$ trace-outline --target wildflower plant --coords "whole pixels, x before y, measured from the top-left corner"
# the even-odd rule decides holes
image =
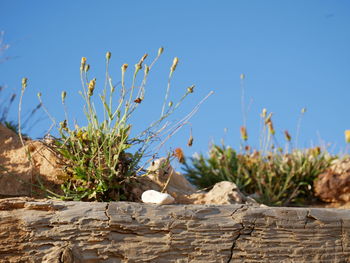
[[[261,115],[261,120],[263,125],[260,137],[260,150],[252,150],[248,143],[248,133],[245,125],[240,128],[242,146],[240,151],[236,151],[231,148],[224,145],[220,146],[213,144],[207,157],[202,154],[192,157],[189,161],[185,159],[184,170],[187,177],[193,184],[201,188],[211,188],[215,183],[226,180],[235,183],[241,191],[248,195],[253,195],[258,201],[268,205],[277,205],[304,204],[310,202],[313,198],[313,183],[317,176],[326,170],[330,165],[334,158],[325,151],[318,147],[304,150],[290,149],[292,138],[288,131],[284,132],[286,143],[285,149],[281,148],[275,136],[276,132],[272,120],[272,113],[268,113],[265,108]]]
[[[59,123],[59,131],[60,137],[53,140],[52,149],[60,156],[64,171],[62,189],[65,196],[58,196],[66,200],[95,200],[99,201],[122,200],[130,200],[130,194],[132,186],[138,175],[145,173],[144,168],[147,161],[152,161],[157,153],[149,149],[160,136],[164,136],[168,130],[165,141],[175,133],[177,129],[186,123],[191,116],[193,112],[188,115],[174,128],[163,122],[181,105],[184,99],[193,92],[194,86],[187,88],[182,97],[176,104],[168,103],[169,92],[171,87],[171,80],[178,63],[178,58],[175,58],[170,68],[167,88],[160,117],[139,134],[131,137],[131,127],[130,118],[136,109],[141,106],[145,98],[145,88],[150,71],[163,52],[163,48],[160,48],[156,57],[150,65],[146,65],[147,53],[135,65],[132,74],[131,86],[127,88],[126,81],[127,73],[130,68],[128,64],[122,64],[120,88],[113,84],[113,80],[109,73],[110,60],[112,55],[110,51],[106,53],[106,72],[103,91],[98,96],[103,109],[103,119],[98,116],[94,98],[98,93],[98,87],[100,83],[96,78],[88,78],[90,67],[85,57],[81,58],[80,71],[82,89],[80,93],[85,103],[84,111],[87,121],[87,125],[83,127],[71,123],[66,112],[66,119]],[[62,104],[66,110],[67,92],[63,91],[61,95]],[[137,77],[142,73],[142,81],[138,84]],[[115,96],[119,98],[115,104]]]
[[[229,147],[224,146],[213,145],[207,158],[202,154],[190,159],[191,162],[186,161],[184,169],[187,177],[193,184],[201,188],[210,188],[216,183],[222,181],[230,181],[235,183],[241,191],[248,195],[253,195],[258,201],[267,205],[277,205],[304,204],[310,202],[313,197],[313,183],[319,174],[323,172],[329,167],[332,160],[331,156],[314,148],[303,151],[297,150],[287,154],[282,154],[276,151],[264,156],[261,152],[256,151],[252,153],[239,153]]]

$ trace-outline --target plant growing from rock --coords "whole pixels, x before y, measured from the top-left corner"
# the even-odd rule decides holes
[[[181,104],[185,98],[193,92],[194,86],[187,88],[181,99],[176,104],[168,100],[171,86],[171,80],[178,64],[178,57],[173,60],[170,70],[166,92],[160,117],[143,130],[139,135],[132,136],[130,119],[133,114],[146,98],[145,95],[147,79],[152,68],[163,52],[163,48],[160,48],[155,59],[147,66],[145,62],[148,55],[146,54],[138,61],[132,73],[131,87],[126,86],[126,78],[129,67],[127,63],[121,66],[121,76],[120,87],[113,84],[113,80],[109,73],[109,67],[111,56],[110,52],[106,52],[106,72],[103,91],[99,95],[99,100],[103,110],[103,118],[98,117],[98,110],[95,105],[98,83],[97,79],[88,77],[90,66],[84,56],[81,61],[80,72],[82,88],[81,95],[85,103],[84,110],[87,122],[86,126],[80,127],[76,124],[70,124],[66,111],[66,119],[59,123],[59,138],[52,138],[50,146],[61,160],[61,164],[64,168],[62,176],[64,183],[62,184],[63,196],[51,193],[57,197],[66,200],[98,201],[125,200],[133,201],[131,195],[133,184],[141,174],[145,173],[144,166],[156,157],[157,151],[149,148],[160,138],[164,138],[161,145],[189,120],[198,109],[198,107],[211,93],[199,103],[194,110],[172,128],[165,121]],[[64,90],[60,96],[65,109],[67,94]],[[137,77],[142,73],[142,81],[138,84]],[[118,100],[115,104],[114,96],[118,96]],[[40,92],[39,93],[39,99],[42,104]]]
[[[284,150],[275,147],[276,138],[271,116],[264,111],[262,117],[264,125],[261,138],[261,149],[252,151],[247,143],[248,137],[247,131],[245,127],[241,127],[242,150],[238,152],[224,145],[220,146],[214,144],[211,148],[208,158],[201,154],[194,157],[190,158],[190,163],[185,160],[185,173],[192,183],[201,188],[212,187],[215,183],[225,180],[233,182],[239,187],[241,191],[248,195],[253,195],[258,201],[268,205],[279,205],[304,204],[310,201],[314,197],[313,183],[317,176],[326,170],[330,165],[334,157],[330,156],[325,150],[321,151],[319,147],[303,150],[292,150],[290,153],[288,147]],[[289,133],[285,132],[287,143],[288,146],[292,138]]]

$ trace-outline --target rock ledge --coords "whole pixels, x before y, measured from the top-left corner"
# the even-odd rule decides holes
[[[155,205],[125,202],[99,203],[68,202],[48,200],[35,200],[27,198],[0,199],[0,262],[161,262],[350,262],[350,210],[307,208],[264,207],[241,205]]]

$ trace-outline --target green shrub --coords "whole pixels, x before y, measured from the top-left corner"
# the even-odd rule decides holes
[[[145,88],[148,76],[154,64],[162,54],[164,48],[160,48],[157,56],[150,65],[145,65],[146,53],[135,66],[132,76],[131,86],[127,87],[125,83],[128,65],[124,63],[121,67],[121,86],[116,88],[108,71],[111,55],[108,51],[106,55],[106,77],[104,81],[104,88],[99,96],[103,111],[103,119],[98,117],[95,101],[97,82],[96,78],[88,79],[88,72],[90,67],[87,63],[86,58],[82,58],[80,70],[81,74],[82,89],[80,93],[85,103],[84,110],[88,124],[81,128],[77,124],[71,125],[66,111],[66,119],[59,124],[59,138],[55,138],[50,146],[55,153],[59,156],[64,167],[64,181],[62,187],[65,196],[58,196],[65,200],[101,201],[120,200],[131,200],[130,190],[134,181],[140,173],[145,173],[144,166],[155,158],[156,152],[149,151],[150,145],[159,140],[160,134],[165,128],[170,131],[166,136],[166,140],[193,115],[186,116],[182,123],[178,123],[175,128],[164,126],[164,122],[181,104],[184,99],[193,92],[194,86],[187,88],[182,97],[177,103],[168,102],[171,80],[179,60],[175,58],[170,69],[167,87],[160,118],[151,124],[142,132],[135,136],[131,136],[131,127],[130,118],[137,108],[141,106],[145,98]],[[64,90],[61,97],[64,108],[67,94]],[[137,77],[143,71],[143,77],[141,83],[137,83]],[[113,98],[116,94],[119,97],[115,106]],[[41,103],[41,94],[37,94]]]
[[[286,143],[285,150],[274,145],[279,145],[275,136],[275,131],[272,119],[272,113],[268,114],[265,108],[261,115],[263,125],[260,135],[260,150],[251,151],[251,147],[247,143],[249,137],[246,127],[242,126],[240,130],[241,134],[241,150],[238,152],[229,147],[213,145],[210,150],[209,157],[206,157],[201,154],[196,157],[190,158],[190,162],[186,161],[184,167],[185,173],[190,181],[195,185],[201,188],[210,188],[217,182],[225,180],[233,182],[238,186],[241,191],[248,195],[252,195],[261,202],[268,205],[277,205],[304,204],[310,201],[313,197],[313,183],[317,176],[328,168],[331,162],[335,157],[330,156],[325,150],[321,151],[319,147],[303,150],[294,150],[288,151],[291,147],[292,139],[288,131],[284,132]],[[302,109],[301,116],[305,113],[305,109]],[[298,133],[300,126],[300,118],[298,126]]]
[[[233,182],[238,186],[241,191],[248,195],[254,195],[257,200],[267,205],[278,205],[305,204],[313,198],[313,183],[317,176],[328,168],[332,159],[328,153],[320,152],[319,148],[309,149],[304,151],[296,150],[291,153],[284,154],[276,151],[263,155],[261,152],[247,153],[240,154],[229,147],[213,145],[208,158],[201,155],[191,158],[191,164],[185,163],[185,173],[190,181],[195,185],[201,188],[212,187],[215,183],[225,180]]]

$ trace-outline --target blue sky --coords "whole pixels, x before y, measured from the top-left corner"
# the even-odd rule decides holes
[[[149,78],[145,100],[135,115],[133,126],[135,130],[141,129],[159,116],[166,87],[169,68],[175,56],[179,57],[179,65],[174,74],[170,96],[175,102],[189,85],[196,84],[195,92],[170,120],[175,121],[187,114],[211,89],[215,92],[191,120],[194,142],[192,149],[186,146],[190,128],[186,126],[169,141],[167,148],[183,147],[187,156],[197,152],[207,152],[209,143],[213,140],[219,144],[222,137],[226,143],[236,148],[240,145],[239,129],[242,124],[240,74],[244,72],[245,104],[250,105],[247,115],[247,126],[250,144],[257,147],[259,135],[259,115],[264,107],[272,113],[278,140],[283,144],[283,131],[288,129],[294,139],[301,109],[305,107],[307,111],[302,120],[298,147],[306,147],[324,142],[330,143],[332,151],[337,152],[345,148],[344,130],[350,129],[349,111],[350,83],[350,2],[345,0],[321,1],[308,0],[278,1],[265,0],[261,1],[208,1],[202,0],[178,1],[35,1],[1,0],[0,30],[5,31],[4,41],[10,46],[5,55],[11,58],[0,65],[0,85],[6,85],[8,93],[20,91],[21,77],[28,77],[28,87],[24,99],[23,109],[27,112],[37,104],[36,92],[42,92],[45,105],[58,122],[64,119],[64,112],[60,100],[60,92],[66,89],[69,115],[83,125],[82,100],[78,94],[80,87],[79,65],[81,57],[86,56],[91,67],[90,77],[97,77],[98,89],[102,90],[104,74],[105,52],[112,51],[111,74],[116,84],[120,79],[120,66],[124,63],[135,64],[145,52],[151,57],[156,56],[159,47],[163,46],[165,51]],[[51,124],[47,118],[31,127],[30,136],[41,137]],[[10,115],[15,120],[17,112],[15,107]],[[37,117],[46,117],[43,112]]]

